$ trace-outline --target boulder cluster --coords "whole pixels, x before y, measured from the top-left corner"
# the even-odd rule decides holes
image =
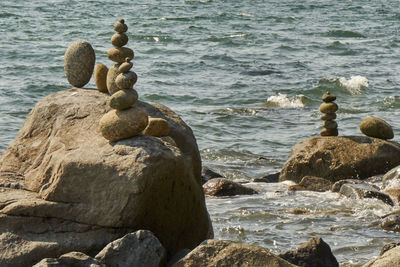
[[[320,106],[320,111],[324,114],[320,116],[321,120],[323,120],[323,126],[324,128],[320,133],[321,136],[338,136],[338,130],[337,128],[338,126],[335,120],[336,118],[336,112],[338,109],[338,105],[332,101],[336,101],[336,96],[332,95],[328,92],[322,96],[323,103]]]

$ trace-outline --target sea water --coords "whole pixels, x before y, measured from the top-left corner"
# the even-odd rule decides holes
[[[113,31],[113,22],[123,17],[128,25],[129,47],[135,51],[134,70],[138,75],[137,90],[142,101],[152,101],[167,105],[180,115],[193,130],[205,165],[233,180],[246,180],[279,171],[288,157],[292,146],[301,140],[318,135],[322,127],[318,110],[322,94],[328,91],[337,96],[339,135],[359,135],[359,124],[362,118],[374,116],[384,119],[394,127],[395,141],[399,141],[400,116],[400,6],[397,0],[378,1],[366,0],[332,1],[256,0],[195,0],[97,1],[51,0],[44,1],[0,0],[0,151],[4,150],[14,138],[27,115],[38,100],[49,94],[70,88],[63,71],[63,55],[69,44],[77,40],[87,40],[96,50],[96,62],[112,66],[106,56]],[[392,209],[376,200],[349,200],[334,193],[288,192],[286,183],[272,184],[249,184],[260,191],[259,195],[224,198],[207,198],[207,205],[213,221],[216,238],[227,239],[261,245],[277,253],[295,248],[302,242],[312,237],[322,237],[332,248],[335,255],[344,266],[358,266],[377,255],[384,243],[399,240],[399,234],[382,231],[376,223],[380,216]],[[86,87],[95,87],[93,80]]]

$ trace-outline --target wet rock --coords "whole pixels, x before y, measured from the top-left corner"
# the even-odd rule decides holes
[[[112,45],[116,46],[117,47],[122,47],[128,43],[128,36],[124,33],[116,33],[111,37],[111,41]]]
[[[392,200],[388,195],[381,192],[372,186],[369,185],[364,183],[359,183],[361,184],[346,184],[342,185],[340,190],[339,193],[347,197],[352,198],[360,199],[363,198],[375,198],[380,200],[387,204],[392,205],[393,207],[394,204]]]
[[[360,124],[360,131],[367,136],[372,137],[383,139],[392,139],[394,136],[392,127],[386,122],[384,120],[374,117],[368,117],[364,119],[363,119]]]
[[[46,258],[42,260],[38,263],[33,266],[34,267],[65,267],[69,266],[80,267],[99,267],[104,265],[100,265],[98,261],[83,253],[79,252],[70,252],[65,254],[64,254],[58,258]]]
[[[157,238],[150,231],[144,230],[140,230],[134,233],[130,233],[121,238],[116,240],[109,244],[95,256],[96,260],[105,266],[133,266],[138,267],[161,266],[165,260],[166,256],[166,251]]]
[[[136,103],[138,99],[138,95],[135,89],[124,89],[124,90],[120,90],[113,94],[110,98],[108,103],[111,108],[121,110],[129,108],[134,104]]]
[[[206,166],[203,166],[202,169],[202,184],[206,183],[207,181],[212,179],[215,178],[223,177],[226,178],[224,176],[218,173]]]
[[[333,192],[339,192],[342,185],[347,184],[360,184],[365,183],[364,181],[355,179],[344,179],[336,182],[332,185],[331,190]],[[378,187],[374,187],[378,190],[380,189]]]
[[[310,267],[338,267],[339,265],[328,244],[323,241],[322,238],[313,238],[308,241],[300,245],[296,251],[290,251],[283,253],[279,254],[279,258],[280,257],[293,264],[297,266]]]
[[[394,248],[398,246],[400,246],[400,243],[397,243],[393,242],[391,243],[385,244],[382,248],[380,252],[380,256],[381,256],[389,250]]]
[[[385,189],[394,188],[400,188],[400,166],[396,166],[385,174],[382,179],[382,187],[385,191]]]
[[[394,248],[387,251],[382,255],[370,261],[364,265],[362,266],[365,267],[389,267],[400,266],[400,247],[398,246]]]
[[[337,137],[315,137],[300,142],[293,147],[289,158],[281,170],[280,181],[291,180],[297,183],[305,176],[315,176],[327,179],[334,182],[344,178],[351,179],[365,179],[371,176],[384,173],[396,166],[400,165],[400,147],[397,143],[391,142],[376,138],[356,136],[341,136]]]
[[[303,177],[299,184],[295,185],[289,186],[288,190],[293,191],[312,191],[321,192],[328,191],[330,190],[332,186],[332,182],[326,179],[318,177],[312,176],[307,176]]]
[[[149,118],[149,120],[147,126],[142,132],[142,134],[153,136],[157,137],[168,136],[170,129],[167,121],[161,118]]]
[[[255,178],[250,181],[252,182],[257,182],[272,183],[276,183],[280,180],[279,179],[280,172],[277,173],[266,175],[260,178]]]
[[[188,267],[192,266],[211,267],[219,266],[222,267],[247,267],[255,266],[282,267],[294,267],[296,266],[275,255],[268,251],[267,249],[254,245],[235,243],[230,241],[216,240],[206,240],[187,255],[172,266],[175,267]]]
[[[399,204],[400,202],[400,188],[388,188],[390,189],[383,190],[383,194],[384,193],[390,196],[392,199],[394,203]]]
[[[259,193],[255,190],[251,188],[249,188],[225,178],[215,178],[206,182],[203,186],[204,194],[211,196],[226,196],[243,195],[247,195],[255,194]]]
[[[107,78],[108,68],[103,64],[98,64],[95,68],[94,74],[94,78],[96,86],[100,92],[107,93],[108,93],[107,86],[107,82],[106,84]]]
[[[116,85],[115,80],[120,73],[119,70],[120,64],[114,64],[108,71],[107,76],[107,80],[106,80],[108,92],[112,95],[121,89]]]
[[[338,105],[336,103],[332,102],[330,103],[323,103],[321,104],[319,109],[321,110],[319,111],[325,114],[330,114],[335,113],[338,109]]]
[[[72,85],[79,88],[84,86],[89,82],[92,75],[95,63],[95,55],[94,51],[92,47],[88,42],[82,41],[76,41],[71,44],[66,51],[64,57],[64,69],[68,82]]]
[[[125,47],[115,47],[108,50],[107,55],[109,59],[117,63],[121,63],[125,62],[126,58],[129,58],[131,61],[134,57],[134,53],[132,49]]]
[[[390,215],[382,219],[381,224],[380,223],[381,228],[388,231],[399,232],[400,232],[400,216],[393,214],[394,215]]]

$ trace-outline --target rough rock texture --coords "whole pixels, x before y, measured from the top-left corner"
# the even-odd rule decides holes
[[[110,107],[114,109],[120,109],[118,110],[126,109],[130,107],[137,102],[138,98],[138,94],[136,90],[132,89],[124,89],[119,91],[118,91],[111,96],[109,102]]]
[[[242,195],[246,195],[257,194],[257,191],[251,188],[249,188],[225,178],[215,178],[208,181],[204,184],[203,185],[204,194],[211,196],[225,196]]]
[[[387,231],[400,232],[400,216],[393,214],[394,215],[389,215],[382,219],[380,226],[381,228]]]
[[[135,104],[147,111],[149,115],[166,119],[171,129],[169,137],[159,138],[142,135],[112,143],[102,137],[98,129],[98,121],[111,108],[106,104],[110,97],[95,90],[87,90],[74,88],[51,95],[40,101],[31,112],[14,141],[0,156],[0,184],[9,184],[18,189],[5,189],[9,194],[1,194],[0,213],[8,219],[23,218],[24,222],[31,220],[61,220],[53,227],[34,227],[35,231],[42,231],[41,235],[31,237],[23,228],[30,227],[33,223],[21,223],[20,231],[9,229],[2,231],[0,243],[12,238],[20,241],[11,247],[0,246],[0,261],[5,260],[12,255],[10,251],[17,251],[21,261],[35,258],[56,257],[73,250],[85,252],[89,250],[98,250],[111,240],[126,234],[126,227],[132,230],[145,229],[152,231],[171,255],[183,248],[192,248],[212,234],[211,225],[207,211],[201,185],[201,160],[195,139],[190,128],[173,112],[163,105],[139,102]],[[72,234],[53,235],[51,231],[64,223],[68,222],[107,229],[89,238],[79,231],[71,230]],[[42,240],[46,245],[39,249],[36,240]],[[66,252],[57,242],[65,243]]]
[[[266,266],[271,267],[296,267],[294,265],[269,252],[267,249],[254,245],[235,243],[229,241],[217,240],[207,240],[200,245],[183,258],[173,265],[173,267],[213,267],[217,266],[222,267],[262,267]]]
[[[94,78],[96,86],[100,92],[107,93],[108,93],[106,81],[107,79],[108,68],[103,64],[98,64],[95,68],[94,74]]]
[[[169,133],[170,129],[167,121],[161,118],[149,118],[149,119],[148,123],[146,127],[143,131],[142,133],[146,135],[154,136],[158,137],[167,136]]]
[[[119,70],[120,64],[114,64],[113,67],[112,65],[108,71],[106,81],[108,92],[112,95],[116,92],[120,90],[117,86],[115,82],[116,77],[120,74]]]
[[[166,251],[159,241],[150,231],[144,230],[140,230],[136,232],[128,234],[121,238],[112,242],[96,255],[95,259],[106,266],[133,266],[137,267],[162,266],[166,256]]]
[[[116,46],[117,47],[121,47],[127,44],[129,39],[128,40],[128,36],[124,33],[116,33],[112,36],[111,41],[112,45]]]
[[[323,178],[311,176],[304,176],[300,182],[299,184],[290,186],[288,189],[294,191],[313,191],[320,192],[329,191],[331,188],[332,184],[333,183],[328,180]]]
[[[347,197],[352,198],[360,199],[361,198],[375,198],[380,200],[387,204],[392,205],[393,207],[394,204],[391,198],[386,194],[381,192],[374,187],[369,185],[365,183],[360,183],[362,184],[345,184],[341,186],[339,193]]]
[[[79,252],[71,252],[60,256],[59,258],[46,258],[42,260],[38,263],[33,266],[34,267],[69,267],[98,267],[102,266],[106,267],[104,265],[100,265],[98,261],[83,253]]]
[[[250,181],[253,182],[258,182],[271,183],[275,183],[279,181],[280,172],[276,172],[278,173],[269,174],[259,178],[254,178]]]
[[[201,172],[202,180],[202,184],[203,184],[212,179],[217,178],[221,178],[219,177],[225,178],[224,176],[218,173],[206,166],[203,166]]]
[[[280,177],[280,181],[291,180],[297,183],[305,176],[315,176],[327,179],[335,182],[342,179],[365,179],[374,175],[383,173],[400,164],[400,146],[396,143],[369,137],[342,136],[338,137],[315,137],[300,142],[293,147],[289,158],[283,167]]]
[[[382,179],[382,190],[389,195],[398,203],[400,200],[400,166],[397,166],[385,174]]]
[[[92,47],[88,42],[82,41],[76,41],[71,44],[67,49],[64,56],[64,69],[68,82],[72,85],[76,87],[82,87],[88,83],[93,73],[95,62],[95,55],[94,51]]]
[[[115,82],[118,88],[123,89],[131,89],[136,82],[137,80],[137,75],[135,72],[129,71],[125,73],[121,73],[116,77]],[[121,69],[120,67],[119,69]]]
[[[279,256],[284,259],[298,266],[309,267],[338,267],[339,265],[328,244],[324,242],[321,238],[313,238],[308,241],[300,245],[296,251],[290,251],[280,254]]]
[[[126,58],[129,58],[130,60],[134,58],[134,53],[132,49],[125,47],[116,47],[109,49],[107,55],[109,59],[117,63],[121,63],[125,62]]]
[[[394,136],[392,128],[388,123],[381,119],[373,117],[368,117],[364,119],[363,119],[360,124],[360,131],[367,136],[372,137],[384,139],[392,139]]]
[[[400,266],[400,246],[398,246],[394,248],[389,250],[382,255],[370,261],[364,265],[362,266],[365,267],[391,267]]]

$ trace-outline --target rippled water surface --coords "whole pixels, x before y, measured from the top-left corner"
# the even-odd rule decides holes
[[[337,96],[339,130],[341,135],[359,135],[358,124],[365,116],[377,116],[389,122],[394,127],[395,141],[399,141],[400,116],[400,5],[396,0],[381,1],[363,0],[341,1],[248,0],[136,1],[78,1],[56,0],[41,1],[1,0],[0,7],[0,150],[4,150],[13,139],[26,116],[38,100],[51,93],[70,88],[63,74],[63,54],[70,43],[77,40],[88,40],[95,49],[97,62],[112,66],[105,54],[111,45],[109,40],[113,33],[112,25],[119,18],[124,18],[128,25],[129,47],[135,50],[134,71],[140,76],[136,88],[142,100],[162,103],[176,111],[192,128],[196,136],[204,164],[232,179],[249,179],[278,171],[286,160],[293,145],[303,139],[318,135],[322,124],[318,117],[318,108],[322,94],[328,89]],[[285,251],[314,236],[322,236],[332,247],[335,254],[344,265],[361,264],[377,254],[384,243],[399,239],[398,234],[384,232],[372,222],[390,209],[377,201],[349,201],[331,193],[288,193],[286,184],[252,185],[262,191],[258,196],[215,199],[207,200],[217,237],[259,244],[276,252]],[[302,209],[304,213],[299,214],[293,209]],[[93,79],[87,87],[94,87]]]

